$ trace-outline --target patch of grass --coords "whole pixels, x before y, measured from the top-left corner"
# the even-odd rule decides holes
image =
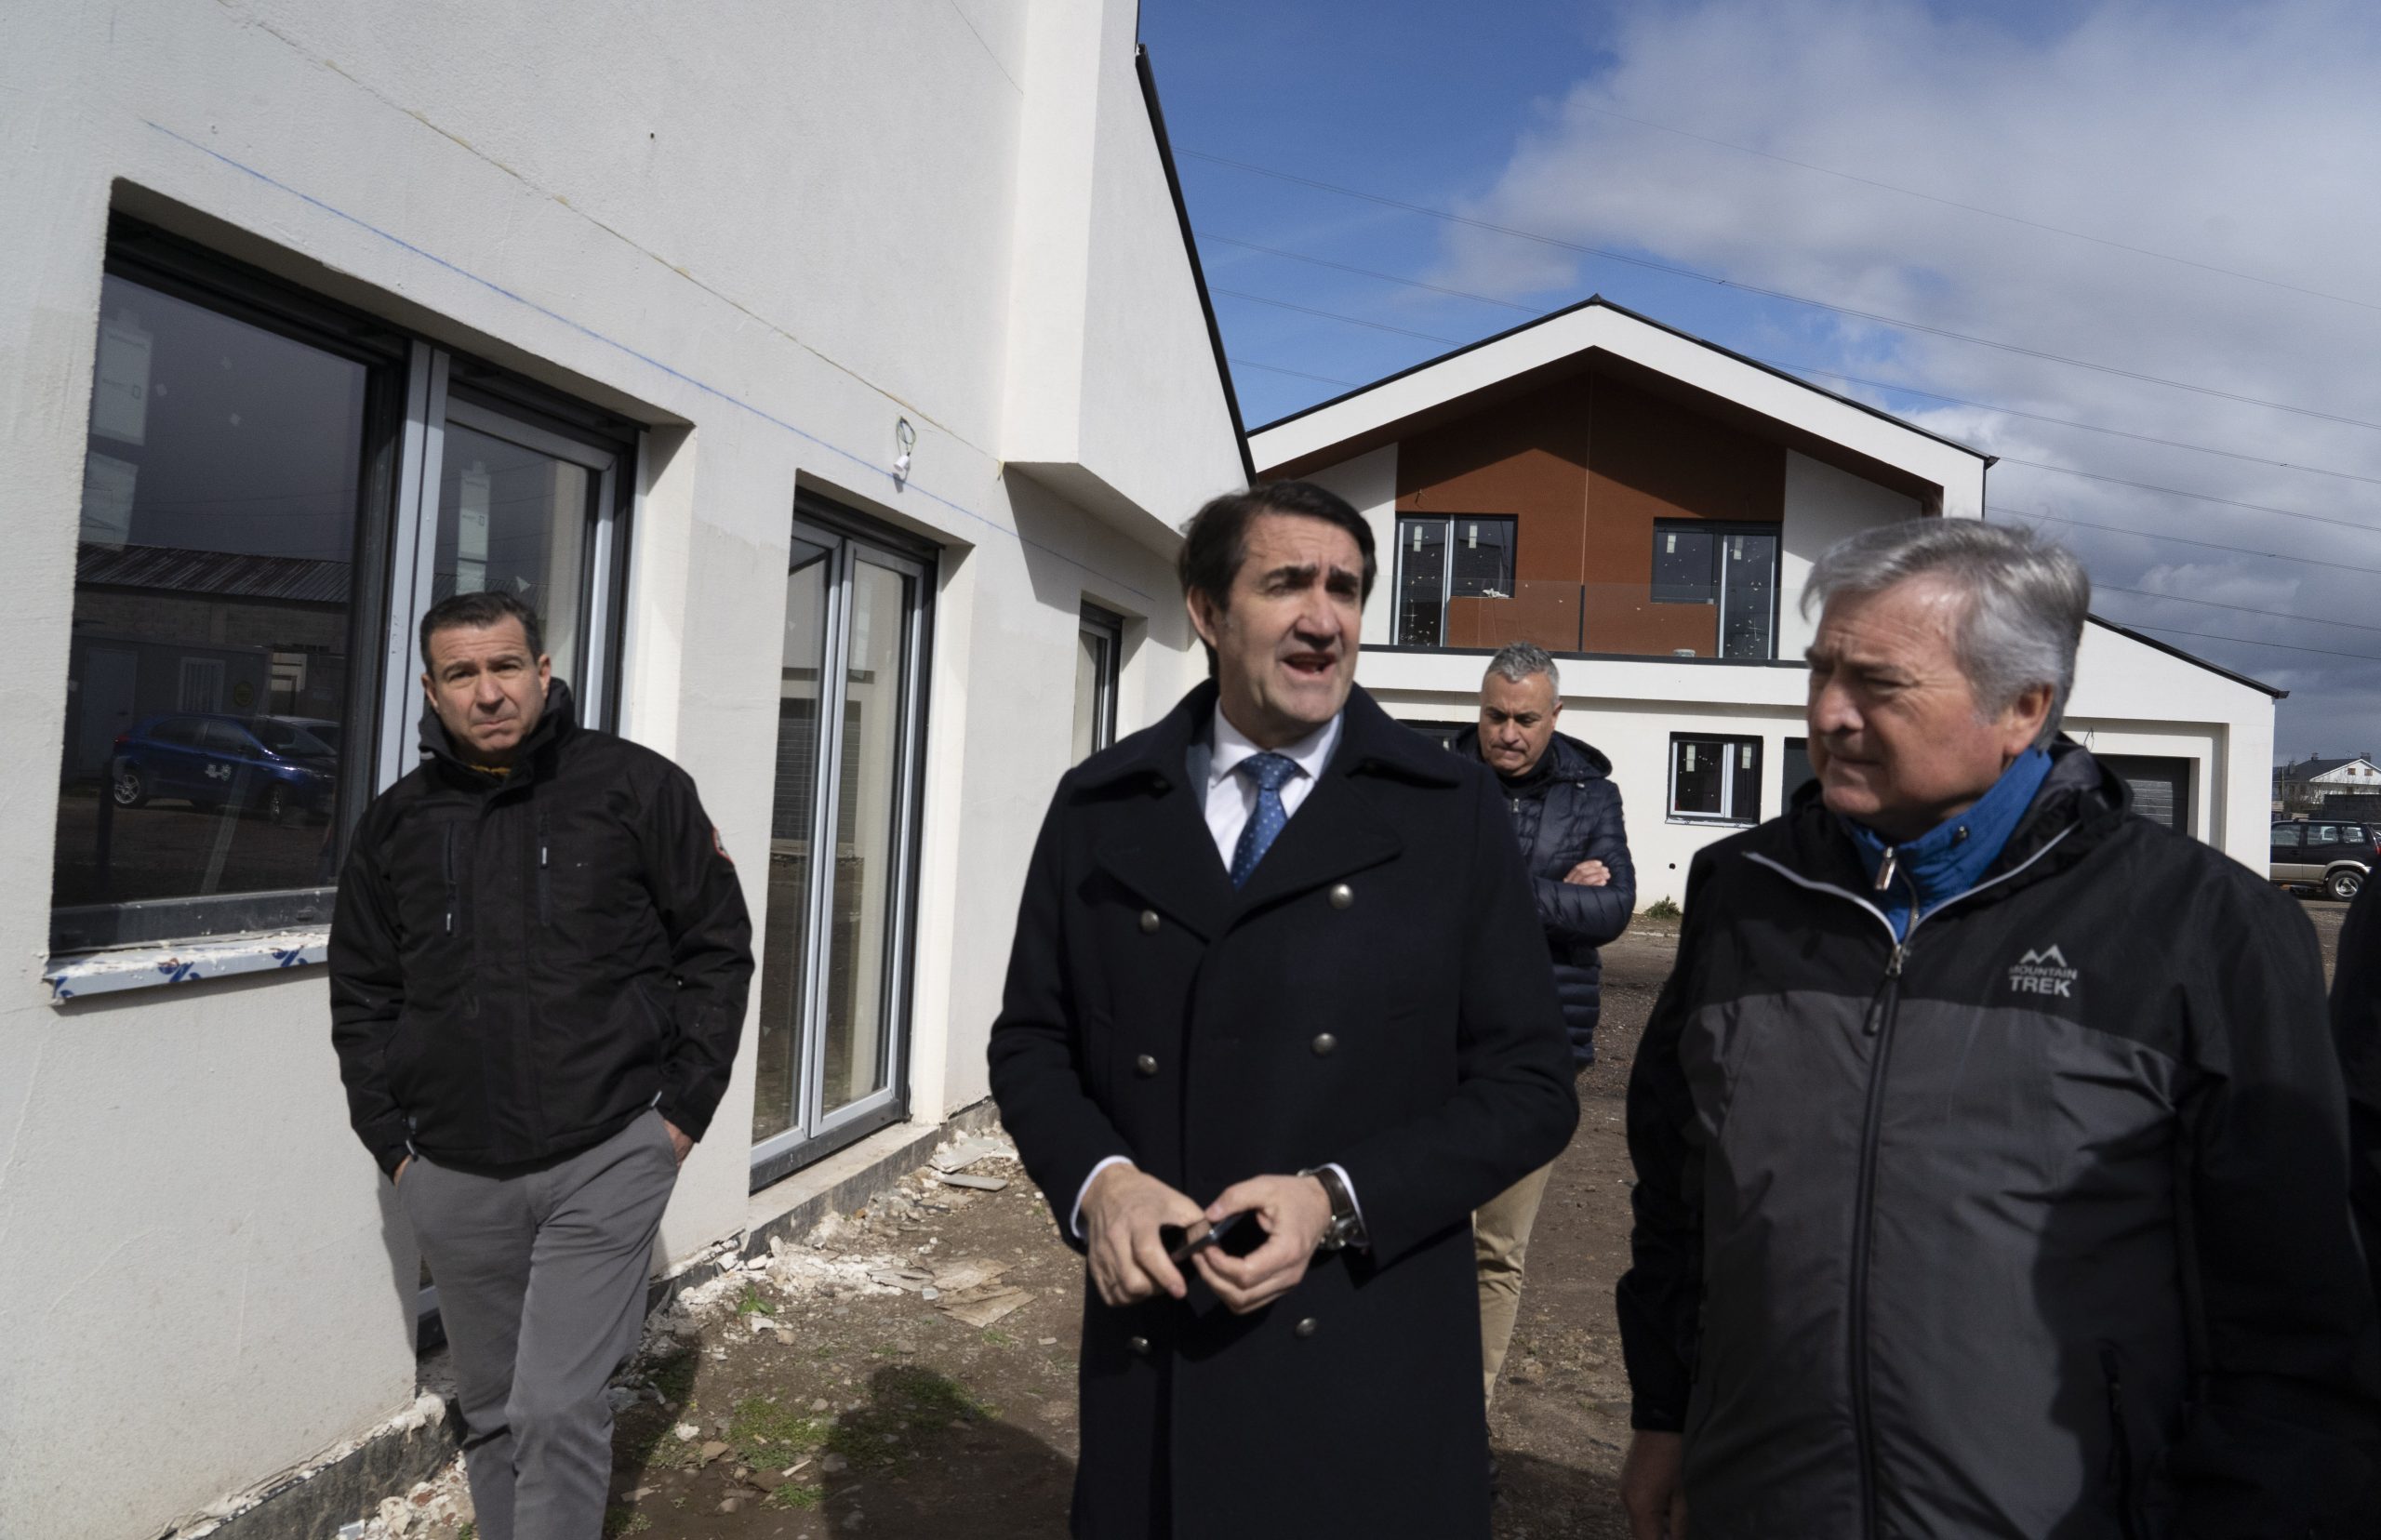
[[[780,1468],[799,1457],[831,1445],[832,1426],[828,1418],[791,1411],[767,1397],[753,1396],[736,1403],[725,1439],[741,1463],[758,1467]]]
[[[826,1361],[831,1359],[834,1355],[835,1349],[830,1346],[822,1346],[814,1349],[811,1356],[818,1361]]]
[[[605,1540],[618,1540],[621,1537],[647,1531],[652,1528],[652,1521],[648,1516],[627,1505],[614,1505],[607,1509],[602,1533]]]
[[[1666,896],[1650,905],[1643,911],[1648,919],[1662,921],[1676,921],[1682,918],[1683,911],[1675,902]]]
[[[740,1316],[755,1314],[774,1315],[775,1308],[754,1284],[747,1283],[737,1302],[737,1313]]]
[[[822,1486],[789,1482],[777,1488],[768,1498],[769,1505],[783,1508],[804,1510],[814,1510],[819,1507],[823,1500],[824,1491]]]
[[[475,1523],[472,1521],[465,1521],[459,1529],[457,1540],[476,1540],[476,1532]]]
[[[1008,1348],[1016,1345],[1016,1339],[997,1329],[988,1328],[982,1332],[982,1341],[988,1346],[998,1348]]]

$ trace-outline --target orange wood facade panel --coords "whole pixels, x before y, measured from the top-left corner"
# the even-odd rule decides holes
[[[1660,655],[1689,648],[1707,657],[1716,651],[1717,615],[1713,605],[1653,604],[1649,599],[1656,520],[1685,519],[1776,524],[1783,519],[1785,448],[1664,398],[1589,372],[1414,434],[1399,444],[1397,505],[1400,513],[1510,515],[1517,519],[1516,598],[1451,600],[1444,641],[1448,646],[1485,646],[1523,638],[1554,649]]]

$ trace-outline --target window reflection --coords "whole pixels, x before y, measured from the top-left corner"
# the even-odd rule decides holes
[[[112,273],[104,279],[80,529],[53,881],[55,907],[286,889],[325,883],[347,699],[350,586],[363,454],[367,366]],[[60,940],[76,938],[73,917],[60,917]]]
[[[503,591],[519,598],[539,614],[557,672],[578,681],[581,597],[586,547],[593,515],[596,478],[587,468],[450,420],[445,435],[432,593],[436,600],[459,592]]]

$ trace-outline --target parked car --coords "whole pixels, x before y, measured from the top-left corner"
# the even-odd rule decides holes
[[[2282,885],[2317,885],[2330,897],[2344,901],[2354,898],[2381,858],[2381,825],[2318,818],[2274,822],[2271,826],[2270,880]]]
[[[115,739],[110,791],[117,807],[139,808],[158,797],[181,799],[204,812],[229,804],[286,823],[301,815],[327,816],[336,785],[337,750],[316,735],[289,719],[185,713],[149,718]]]

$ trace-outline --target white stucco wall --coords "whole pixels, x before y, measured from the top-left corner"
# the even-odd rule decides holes
[[[633,562],[623,728],[692,769],[733,854],[766,849],[787,540],[797,482],[939,542],[911,1057],[913,1112],[929,1119],[978,1098],[1015,896],[1044,802],[1069,754],[1076,608],[1086,596],[1129,617],[1122,716],[1128,730],[1166,706],[1197,675],[1162,539],[1003,471],[1009,412],[1039,380],[1010,304],[1026,124],[1035,97],[1088,99],[1106,218],[1132,226],[1086,265],[1100,291],[1081,359],[1116,421],[1093,435],[1150,522],[1173,523],[1241,472],[1132,69],[1129,0],[925,1],[701,12],[619,2],[555,18],[550,7],[139,1],[109,8],[40,7],[17,16],[0,62],[0,527],[12,557],[0,570],[1,702],[25,761],[47,766],[61,733],[76,528],[104,235],[111,202],[224,253],[651,425]],[[0,1531],[59,1540],[138,1537],[379,1421],[412,1398],[412,1246],[343,1116],[320,976],[273,976],[51,1006],[42,988],[53,803],[40,776],[0,806],[0,857],[20,876],[0,905]],[[729,1095],[681,1178],[662,1249],[681,1257],[743,1222],[750,1040]],[[886,474],[898,416],[920,434],[905,485]],[[1081,73],[1032,67],[1031,30],[1047,29]],[[1115,357],[1142,344],[1116,317],[1144,318],[1163,347],[1152,366]],[[746,861],[748,897],[760,914],[763,862]]]
[[[1398,445],[1392,444],[1309,475],[1306,479],[1344,498],[1363,516],[1374,536],[1377,568],[1375,587],[1364,607],[1360,636],[1363,645],[1388,644],[1393,638],[1396,610],[1397,468]]]
[[[1786,455],[1779,577],[1778,657],[1801,658],[1816,634],[1816,615],[1805,619],[1801,607],[1812,567],[1831,546],[1863,529],[1918,517],[1922,511],[1917,499],[1789,449]]]

